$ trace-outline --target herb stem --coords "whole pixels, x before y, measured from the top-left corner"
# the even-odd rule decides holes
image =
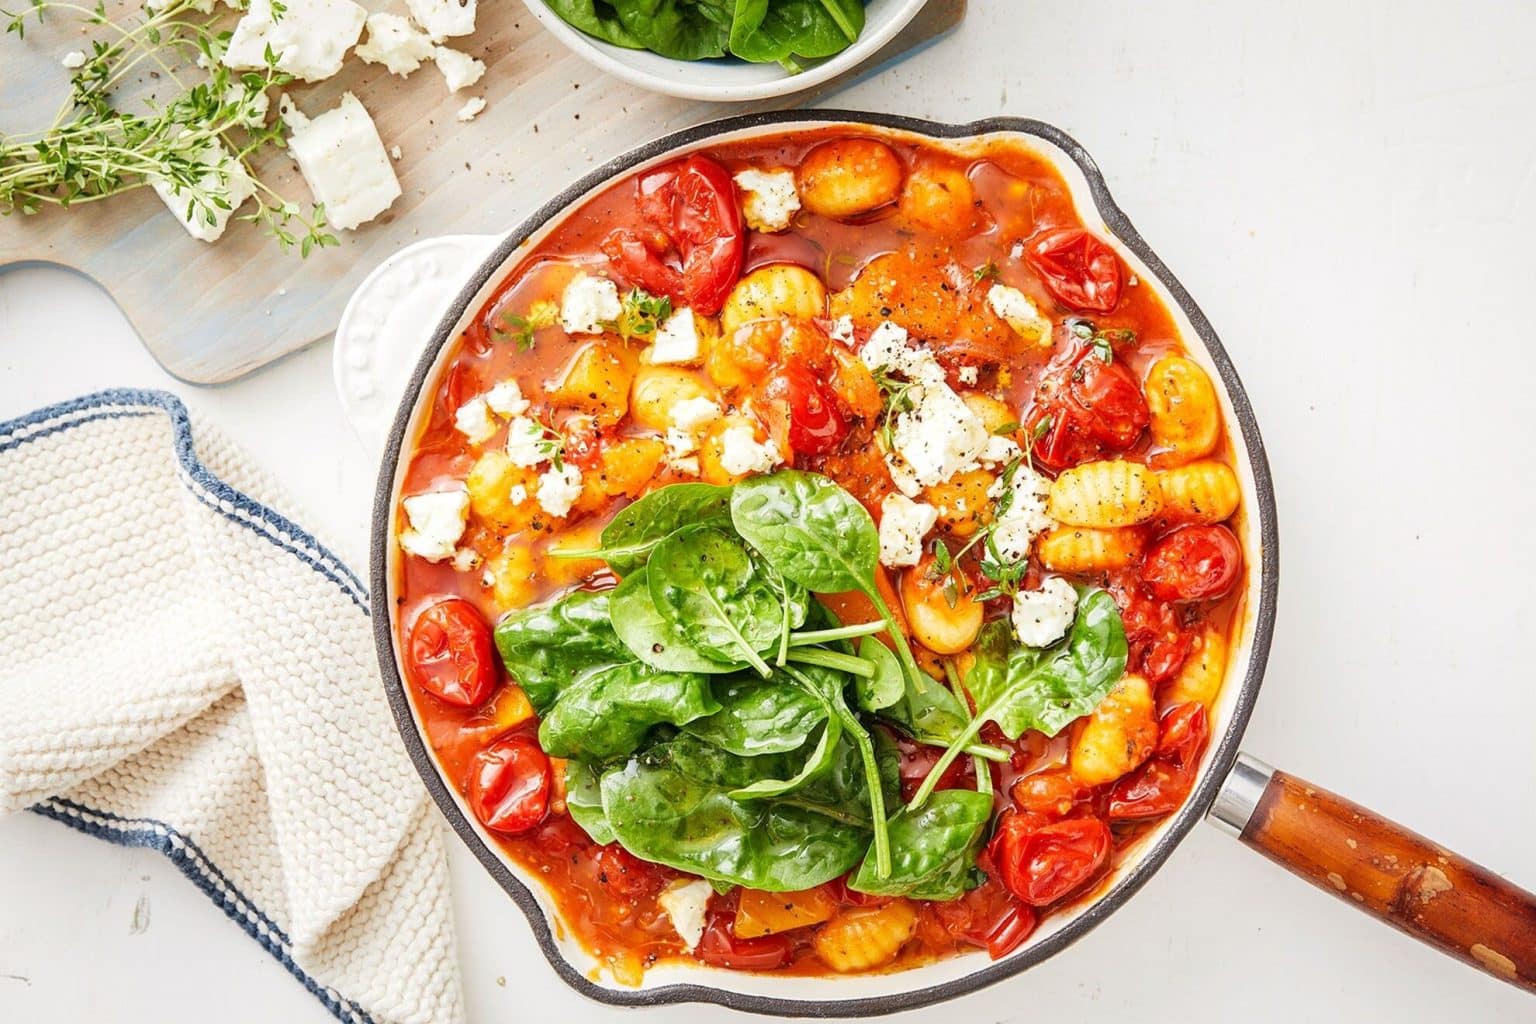
[[[934,682],[918,667],[906,637],[890,608],[875,586],[869,586],[864,592],[884,621],[887,631],[895,641],[897,656],[910,683],[916,692],[927,693],[927,687]]]
[[[874,634],[887,628],[883,620],[818,630],[794,632],[790,636],[790,646],[805,646],[846,639],[853,639]]]
[[[794,648],[788,654],[787,661],[808,665],[818,666],[843,672],[862,678],[872,678],[874,674],[873,664],[868,660],[834,651],[817,648]]]
[[[969,698],[960,678],[953,659],[944,659],[943,664],[946,678],[950,688],[959,702],[964,713],[969,717],[970,713]],[[986,760],[977,754],[971,753],[973,767],[976,777],[976,787],[978,792],[990,795],[993,791],[990,768]]]

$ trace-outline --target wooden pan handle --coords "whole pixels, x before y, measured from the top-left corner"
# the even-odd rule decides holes
[[[1536,896],[1429,840],[1346,799],[1280,771],[1274,771],[1260,793],[1250,776],[1249,785],[1258,798],[1245,822],[1225,821],[1239,828],[1241,841],[1301,878],[1405,932],[1504,981],[1536,993]],[[1245,767],[1240,761],[1234,781]],[[1219,806],[1212,816],[1222,819]]]

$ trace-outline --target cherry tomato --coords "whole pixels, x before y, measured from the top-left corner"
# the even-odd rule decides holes
[[[489,697],[496,686],[498,673],[490,628],[476,608],[464,599],[450,598],[432,605],[418,615],[410,630],[406,663],[408,675],[417,686],[446,703],[461,707],[477,707]]]
[[[925,780],[943,753],[942,748],[915,743],[903,737],[897,737],[897,744],[899,755],[899,775],[903,800],[910,800]],[[936,784],[936,789],[974,788],[975,775],[971,757],[955,758]]]
[[[978,936],[988,952],[990,959],[995,960],[1001,959],[1019,947],[1032,933],[1037,923],[1037,915],[1031,906],[1011,902],[998,917]]]
[[[478,753],[472,762],[468,790],[469,802],[476,815],[487,828],[506,835],[521,835],[540,825],[546,817],[552,780],[552,769],[548,758],[531,737],[523,734],[504,737]]]
[[[1031,239],[1026,247],[1025,258],[1050,293],[1065,306],[1080,312],[1109,313],[1117,307],[1124,280],[1123,266],[1115,252],[1107,243],[1082,228],[1062,228],[1045,232]]]
[[[741,970],[771,970],[787,965],[792,960],[793,942],[782,933],[747,939],[736,937],[733,929],[734,911],[724,912],[713,907],[708,914],[705,930],[695,953],[696,958],[710,965]]]
[[[707,156],[695,155],[642,173],[638,181],[638,208],[649,231],[619,229],[609,235],[602,247],[621,273],[648,291],[666,295],[704,315],[718,314],[731,287],[741,274],[745,236],[733,181],[727,169]],[[675,265],[668,257],[675,253]]]
[[[1034,438],[1034,456],[1049,469],[1063,469],[1125,451],[1136,443],[1149,421],[1149,411],[1139,383],[1122,362],[1106,362],[1092,344],[1080,343],[1054,359],[1040,379],[1025,425],[1027,434]]]
[[[1113,821],[1141,820],[1169,814],[1183,803],[1193,786],[1200,758],[1208,739],[1208,718],[1205,708],[1196,701],[1172,707],[1161,719],[1159,743],[1151,759],[1134,772],[1118,781],[1112,790],[1107,815]]]
[[[1062,899],[1083,887],[1095,877],[1106,863],[1112,842],[1108,826],[1095,816],[1041,824],[1041,816],[1009,811],[1000,819],[997,832],[988,847],[992,863],[1001,881],[1015,896],[1032,906],[1044,906]]]
[[[1163,537],[1145,555],[1140,575],[1153,595],[1166,601],[1189,602],[1219,598],[1229,592],[1237,580],[1242,561],[1239,543],[1230,530],[1220,525],[1183,527]]]
[[[1133,572],[1124,572],[1111,575],[1108,589],[1120,607],[1129,650],[1128,667],[1146,677],[1155,687],[1176,675],[1186,660],[1193,646],[1194,634],[1182,621],[1179,612],[1170,604],[1149,595]]]
[[[1076,780],[1069,771],[1062,768],[1052,768],[1019,778],[1013,785],[1011,793],[1015,803],[1021,810],[1056,818],[1066,817],[1077,804],[1088,799],[1092,792]]]
[[[638,858],[616,843],[599,848],[595,860],[598,873],[598,881],[611,892],[623,898],[633,900],[656,895],[668,879],[657,866]]]
[[[826,385],[801,363],[793,362],[781,366],[760,393],[766,404],[779,407],[787,413],[787,437],[790,446],[795,452],[808,455],[824,455],[836,450],[848,433],[848,427]]]

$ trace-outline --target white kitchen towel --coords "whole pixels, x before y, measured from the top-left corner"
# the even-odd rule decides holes
[[[0,815],[29,808],[101,839],[160,850],[343,1021],[370,1024],[452,1024],[463,1018],[442,838],[434,813],[397,737],[377,674],[365,589],[352,572],[311,535],[266,504],[279,498],[269,481],[200,422],[195,433],[183,403],[163,391],[109,391],[48,408],[0,426],[0,781]]]

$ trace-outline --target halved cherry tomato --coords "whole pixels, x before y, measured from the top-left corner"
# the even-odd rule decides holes
[[[489,829],[506,835],[521,835],[540,825],[547,815],[552,778],[551,766],[548,758],[531,737],[523,734],[504,737],[478,753],[471,764],[468,788],[469,802],[479,820]]]
[[[1038,918],[1032,907],[1011,902],[1006,908],[979,936],[991,959],[996,960],[1003,958],[1021,945],[1035,929]]]
[[[782,934],[769,935],[748,939],[737,937],[733,931],[734,909],[711,908],[702,938],[694,952],[697,958],[710,965],[741,970],[771,970],[787,965],[792,960],[793,944],[790,938]]]
[[[418,687],[446,703],[461,707],[477,707],[490,696],[497,683],[498,671],[492,643],[491,630],[477,609],[465,599],[451,598],[433,604],[418,615],[410,630],[406,663],[407,673]]]
[[[1018,898],[1033,906],[1044,906],[1062,899],[1085,886],[1099,873],[1107,860],[1112,841],[1108,825],[1094,816],[1041,824],[1041,816],[1007,811],[999,821],[997,832],[989,846],[992,863],[1001,881]]]
[[[896,739],[899,755],[898,769],[903,800],[910,800],[934,767],[943,753],[943,748],[915,743],[903,736]],[[975,788],[975,775],[971,757],[955,758],[936,784],[936,789]]]
[[[1230,530],[1220,525],[1183,527],[1163,537],[1145,555],[1142,567],[1142,578],[1153,595],[1166,601],[1189,602],[1216,599],[1228,593],[1236,582],[1242,562],[1240,545]]]
[[[1064,469],[1111,454],[1122,452],[1134,445],[1151,419],[1139,382],[1121,361],[1106,363],[1092,344],[1078,344],[1053,360],[1040,380],[1025,423],[1027,435],[1035,437],[1034,456],[1051,469]]]
[[[1133,773],[1118,781],[1112,791],[1107,813],[1111,821],[1139,820],[1158,817],[1170,813],[1182,804],[1192,788],[1200,758],[1208,739],[1208,717],[1204,706],[1196,701],[1175,706],[1163,716],[1160,723],[1161,735],[1153,757]]]
[[[668,879],[656,865],[638,858],[618,844],[610,844],[599,849],[595,861],[598,872],[598,881],[614,894],[631,900],[652,896],[659,892]]]
[[[786,415],[788,443],[795,452],[808,455],[824,455],[836,450],[848,433],[848,427],[826,385],[800,362],[789,362],[779,367],[761,390],[762,401],[771,407],[778,407]]]
[[[1107,243],[1082,228],[1060,228],[1037,235],[1026,244],[1025,258],[1050,293],[1065,306],[1081,312],[1109,313],[1117,306],[1124,280],[1123,267],[1117,255]]]
[[[1011,792],[1014,802],[1021,810],[1056,818],[1066,817],[1077,804],[1091,797],[1091,791],[1076,780],[1070,772],[1062,768],[1052,768],[1021,777],[1014,783]]]
[[[617,229],[601,245],[620,273],[648,291],[664,294],[706,316],[718,313],[742,269],[745,236],[734,184],[728,171],[713,159],[698,154],[653,169],[639,176],[637,201],[640,214],[649,230]],[[675,252],[676,264],[667,258]]]
[[[1111,574],[1108,589],[1120,608],[1129,650],[1127,667],[1132,671],[1138,671],[1155,686],[1172,678],[1182,667],[1193,646],[1194,632],[1185,625],[1179,612],[1171,605],[1148,594],[1133,571]]]

